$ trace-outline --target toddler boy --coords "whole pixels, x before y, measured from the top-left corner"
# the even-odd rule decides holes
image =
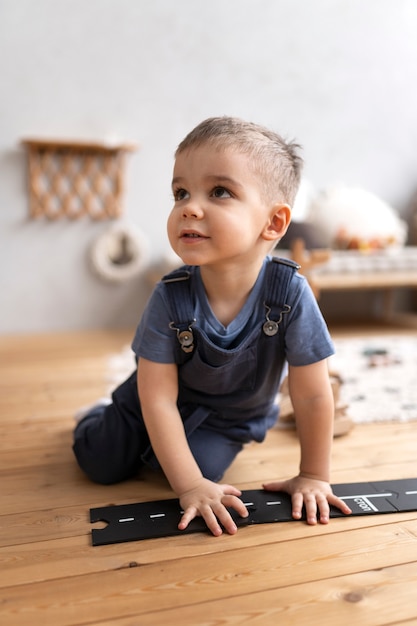
[[[79,464],[91,479],[106,484],[132,477],[144,463],[163,470],[184,511],[178,527],[184,530],[192,519],[200,514],[213,534],[236,533],[236,526],[227,508],[233,508],[244,518],[248,514],[236,487],[218,482],[246,442],[263,440],[278,418],[277,392],[286,370],[301,448],[300,473],[292,479],[264,484],[265,489],[285,491],[292,495],[293,517],[300,518],[304,504],[308,523],[329,521],[329,503],[349,514],[349,507],[332,493],[329,481],[334,409],[326,359],[333,353],[332,341],[308,283],[289,261],[273,259],[268,255],[288,229],[302,165],[298,146],[264,127],[235,118],[221,117],[204,120],[181,142],[176,152],[172,186],[175,203],[167,221],[170,244],[185,266],[162,279],[153,292],[134,337],[133,348],[138,360],[137,371],[113,393],[111,405],[94,407],[76,426],[74,449]]]

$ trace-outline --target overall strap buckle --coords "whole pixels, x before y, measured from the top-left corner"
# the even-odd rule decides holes
[[[169,327],[177,332],[177,338],[183,352],[190,353],[194,350],[194,335],[191,327],[197,321],[190,316],[192,311],[191,290],[191,271],[185,266],[170,273],[162,278],[162,282],[167,286],[167,292],[173,314],[174,320],[170,322]]]
[[[278,257],[272,257],[267,268],[267,273],[265,296],[264,306],[266,310],[266,320],[263,325],[263,333],[268,336],[273,336],[277,334],[284,315],[288,314],[291,310],[291,306],[286,303],[290,283],[293,275],[301,267],[292,260]],[[273,306],[280,309],[279,316],[277,320],[270,319],[270,314]]]
[[[174,322],[170,322],[169,327],[177,332],[177,338],[180,344],[182,350],[186,353],[191,353],[194,348],[194,336],[191,327],[195,322],[195,318],[192,323],[185,329],[182,330],[182,326],[176,326]]]

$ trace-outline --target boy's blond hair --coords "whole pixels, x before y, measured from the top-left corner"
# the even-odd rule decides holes
[[[292,141],[286,141],[278,134],[265,127],[233,117],[222,116],[209,118],[201,122],[189,133],[179,145],[176,151],[175,156],[189,149],[202,146],[207,144],[221,150],[231,149],[250,156],[250,164],[253,172],[261,178],[262,190],[266,200],[272,203],[285,203],[292,207],[299,186],[303,162],[299,154],[300,146]]]

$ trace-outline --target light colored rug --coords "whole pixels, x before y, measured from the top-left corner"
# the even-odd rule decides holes
[[[125,345],[120,352],[110,355],[107,361],[107,367],[106,382],[108,385],[107,393],[110,395],[115,388],[117,386],[123,382],[134,372],[136,367],[134,353],[129,345]]]
[[[383,422],[392,421],[405,422],[417,419],[417,337],[409,336],[377,336],[368,338],[354,338],[338,339],[334,341],[336,353],[330,360],[331,369],[341,375],[342,383],[340,391],[341,404],[348,404],[348,413],[355,423]]]
[[[382,422],[393,421],[403,422],[417,420],[417,337],[409,336],[380,336],[380,337],[335,339],[336,354],[330,360],[331,370],[338,373],[342,380],[340,392],[340,405],[347,405],[347,414],[356,423]],[[107,383],[109,393],[135,369],[133,354],[128,345],[120,353],[112,355],[108,361]]]

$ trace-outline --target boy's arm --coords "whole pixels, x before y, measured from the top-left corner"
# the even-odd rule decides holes
[[[290,397],[293,405],[301,451],[300,474],[291,480],[271,483],[263,486],[267,489],[288,491],[292,496],[293,510],[293,518],[301,518],[303,503],[306,509],[307,522],[314,525],[317,521],[317,508],[320,513],[320,520],[323,524],[329,521],[329,504],[335,505],[348,515],[351,511],[348,506],[333,494],[329,483],[330,477],[330,465],[334,418],[334,401],[328,371],[327,360],[323,360],[311,365],[298,367],[290,366],[288,376]]]
[[[179,524],[179,529],[185,529],[190,521],[199,514],[203,517],[208,527],[215,536],[222,533],[219,521],[230,534],[236,532],[236,526],[225,506],[233,507],[241,516],[247,516],[247,511],[242,501],[236,496],[242,495],[240,491],[230,485],[219,485],[204,478],[190,450],[177,404],[178,390],[178,373],[176,364],[162,364],[140,358],[138,364],[138,389],[143,417],[153,449],[170,484],[180,500],[184,513]]]

